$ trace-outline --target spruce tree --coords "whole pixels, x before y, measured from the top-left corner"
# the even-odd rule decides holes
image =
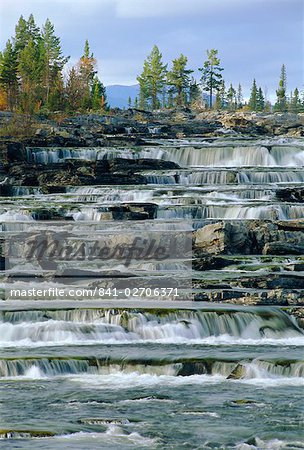
[[[233,87],[232,83],[231,83],[227,92],[228,108],[231,110],[235,110],[236,108],[237,103],[236,98],[236,91]]]
[[[281,73],[279,82],[279,86],[277,90],[276,91],[277,98],[276,102],[274,106],[274,110],[280,112],[286,112],[287,110],[287,101],[286,94],[287,84],[286,69],[284,64],[283,64],[281,69]]]
[[[187,57],[181,54],[179,58],[174,59],[172,62],[172,69],[168,72],[167,77],[167,82],[170,87],[170,91],[175,95],[175,101],[178,106],[186,105],[188,98],[189,94],[190,82],[190,74],[194,71],[186,69],[187,61]]]
[[[15,28],[15,35],[13,39],[14,49],[18,57],[21,52],[29,43],[31,40],[37,46],[41,37],[40,31],[35,22],[33,15],[31,14],[29,17],[28,21],[25,20],[22,15],[21,15],[17,24]]]
[[[16,104],[17,90],[18,86],[17,69],[18,66],[16,53],[10,40],[8,40],[5,49],[1,55],[0,64],[0,85],[3,86],[7,99],[7,104],[10,110],[13,110]]]
[[[72,67],[69,72],[65,90],[66,91],[67,105],[69,111],[77,111],[80,107],[82,99],[82,94],[83,92],[81,80],[79,75],[75,67]]]
[[[242,108],[243,104],[243,98],[242,87],[240,83],[238,84],[237,93],[237,107],[238,109]]]
[[[83,109],[90,109],[92,106],[92,99],[91,94],[93,83],[94,78],[97,72],[96,69],[96,60],[94,57],[93,53],[90,53],[90,49],[88,40],[85,40],[84,52],[78,63],[78,73],[81,83],[81,104]]]
[[[43,61],[39,46],[32,40],[30,40],[27,46],[23,48],[19,55],[19,59],[18,70],[21,80],[22,91],[21,96],[21,107],[24,112],[31,113],[40,108],[42,103],[43,96],[42,85]]]
[[[191,104],[196,102],[200,102],[202,99],[202,95],[199,84],[198,84],[196,80],[192,77],[191,82],[190,80],[189,95],[190,99],[189,99]]]
[[[256,105],[256,110],[259,111],[263,111],[265,107],[265,100],[263,92],[261,87],[260,86],[257,92]]]
[[[167,65],[162,63],[162,55],[157,46],[155,44],[150,54],[144,62],[143,70],[140,76],[137,77],[140,87],[140,107],[144,109],[147,107],[151,107],[153,110],[159,108],[160,104],[160,98],[162,94],[166,79]]]
[[[292,93],[290,101],[289,110],[294,113],[297,113],[302,112],[303,108],[301,104],[301,102],[298,88],[295,88],[294,92]]]
[[[212,108],[213,94],[220,86],[222,79],[222,73],[223,69],[220,65],[220,60],[218,57],[218,50],[214,49],[210,49],[212,50],[207,50],[207,59],[204,63],[203,67],[198,69],[202,72],[201,82],[202,80],[203,89],[209,93],[209,107]]]
[[[226,91],[225,82],[223,78],[220,83],[216,90],[216,96],[214,106],[215,109],[218,110],[225,109],[227,105],[227,95]]]
[[[256,80],[254,78],[251,90],[251,93],[248,105],[249,105],[250,110],[255,111],[257,111],[258,90],[256,83]]]
[[[92,91],[92,109],[96,111],[105,111],[108,107],[106,101],[106,90],[104,86],[97,76],[95,76],[93,80]]]
[[[132,101],[130,95],[128,98],[128,108],[130,109],[132,106]]]
[[[45,101],[47,105],[49,97],[51,91],[55,87],[58,82],[58,78],[62,73],[63,68],[69,58],[62,55],[62,51],[61,47],[60,38],[55,36],[54,29],[54,25],[47,19],[42,29],[41,37],[42,39],[42,44],[43,62],[44,66],[43,71],[43,82],[45,90]]]

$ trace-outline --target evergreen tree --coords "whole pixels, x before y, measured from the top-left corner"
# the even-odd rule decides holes
[[[261,87],[260,86],[257,92],[256,105],[256,110],[259,111],[263,111],[265,107],[265,100],[263,92]]]
[[[43,82],[45,90],[45,101],[47,105],[50,93],[55,86],[58,82],[58,78],[62,73],[63,68],[69,58],[63,57],[61,47],[60,38],[54,35],[54,27],[52,23],[47,19],[42,29],[41,38],[42,36],[42,48],[44,68],[43,69]]]
[[[251,90],[251,93],[248,105],[249,105],[250,110],[255,111],[257,110],[258,91],[258,89],[256,83],[256,81],[254,78]]]
[[[194,71],[186,69],[187,61],[187,57],[181,54],[179,58],[173,60],[172,63],[173,65],[171,71],[168,72],[167,77],[167,82],[170,87],[171,92],[176,95],[175,99],[177,106],[185,105],[188,99],[190,84],[190,74]]]
[[[295,88],[294,92],[292,93],[290,101],[289,110],[294,113],[298,113],[302,111],[303,109],[301,103],[299,92],[298,88]]]
[[[167,65],[163,64],[162,59],[162,55],[157,46],[155,44],[150,54],[144,62],[143,70],[140,76],[137,77],[140,87],[140,107],[144,109],[149,106],[153,109],[159,108],[160,104],[159,98],[162,94],[166,79]]]
[[[231,83],[227,92],[228,108],[231,110],[235,110],[236,108],[237,103],[236,96],[236,90],[234,89],[232,84]]]
[[[202,72],[201,82],[202,80],[203,89],[209,93],[209,107],[212,108],[213,92],[219,88],[222,80],[222,74],[223,68],[220,67],[220,60],[217,55],[218,55],[218,50],[212,49],[207,51],[207,59],[204,63],[203,67],[198,69]]]
[[[148,102],[150,95],[149,96],[150,86],[150,79],[149,74],[150,70],[149,69],[148,63],[146,60],[144,63],[143,70],[140,76],[136,77],[139,83],[139,107],[144,110],[148,108],[149,102]]]
[[[66,108],[66,104],[65,89],[62,75],[58,74],[56,78],[52,82],[52,88],[50,91],[49,96],[48,103],[47,107],[52,111],[61,111],[65,109]]]
[[[72,67],[70,71],[69,72],[65,90],[66,92],[67,104],[69,112],[70,111],[77,111],[80,107],[82,99],[82,85],[80,77],[75,67]]]
[[[8,40],[5,49],[1,55],[0,62],[0,84],[4,89],[6,96],[7,105],[12,111],[16,104],[16,100],[18,84],[17,75],[17,66],[18,68],[16,53],[10,40]]]
[[[92,93],[92,109],[97,111],[100,110],[105,111],[108,107],[106,101],[106,90],[104,86],[98,78],[96,75],[93,80]]]
[[[192,77],[190,84],[189,95],[190,99],[189,99],[191,104],[196,102],[200,102],[202,99],[202,95],[199,84],[198,84],[196,80]]]
[[[32,13],[29,17],[28,21],[25,20],[22,15],[21,15],[17,24],[15,28],[15,36],[13,40],[14,48],[18,58],[22,50],[28,45],[31,40],[37,45],[41,37],[39,29],[36,24]]]
[[[284,64],[283,63],[281,70],[281,74],[279,82],[279,86],[277,90],[276,91],[277,98],[276,102],[274,106],[274,110],[277,111],[282,112],[286,112],[287,110],[287,101],[286,94],[287,84],[286,69]]]
[[[243,98],[242,87],[240,83],[239,82],[236,96],[237,106],[238,109],[242,108],[243,104]]]
[[[216,92],[216,96],[214,106],[215,109],[218,110],[225,109],[227,105],[227,97],[225,83],[224,79],[222,79],[221,82],[217,88]]]
[[[27,46],[23,48],[19,55],[19,59],[18,70],[21,80],[22,91],[21,96],[21,107],[24,112],[31,113],[38,109],[41,105],[42,99],[42,84],[43,62],[40,51],[40,47],[32,40],[30,40]]]
[[[139,104],[138,103],[138,98],[136,95],[134,102],[134,108],[137,109],[138,109]]]
[[[79,78],[81,82],[81,102],[82,108],[86,109],[90,109],[92,106],[92,98],[91,94],[93,83],[94,78],[97,72],[96,69],[96,60],[94,57],[93,53],[90,53],[90,49],[88,39],[85,42],[84,52],[78,64],[78,72]]]
[[[132,106],[132,101],[130,95],[128,98],[128,108],[130,109]]]
[[[40,31],[35,22],[33,15],[31,14],[27,21],[21,16],[15,28],[15,36],[13,40],[14,46],[14,50],[16,54],[18,65],[18,76],[20,88],[20,102],[21,110],[25,112],[30,113],[39,108],[42,103],[42,83],[43,61],[43,51]]]

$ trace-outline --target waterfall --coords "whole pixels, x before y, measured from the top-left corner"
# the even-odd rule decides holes
[[[185,205],[177,206],[161,207],[158,209],[157,216],[158,219],[191,219],[195,220],[206,219],[258,219],[280,220],[303,217],[304,211],[303,206],[299,206],[261,205],[257,206],[235,205],[223,204],[225,205],[183,206]]]
[[[237,343],[241,340],[251,342],[261,343],[264,341],[279,342],[293,340],[299,344],[304,345],[304,334],[293,321],[284,313],[270,309],[264,312],[222,311],[190,311],[168,312],[161,315],[150,312],[138,312],[131,310],[101,310],[95,309],[85,310],[27,311],[7,312],[0,315],[0,347],[26,345],[24,346],[52,344],[60,345],[69,344],[85,344],[89,342],[121,342],[154,341],[183,342],[209,339],[210,343],[233,342]]]
[[[238,173],[238,183],[252,183],[259,184],[282,183],[304,183],[304,171],[275,171],[271,170],[266,172],[252,171],[242,171]]]

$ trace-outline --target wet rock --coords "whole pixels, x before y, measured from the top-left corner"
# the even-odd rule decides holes
[[[202,228],[197,230],[194,234],[194,244],[195,248],[201,249],[204,253],[216,254],[223,253],[226,247],[226,241],[225,226],[224,222],[217,222],[219,223],[207,225]]]
[[[146,203],[142,204],[138,203],[133,203],[131,204],[126,204],[118,206],[110,207],[109,209],[112,213],[113,220],[146,220],[155,218],[157,213],[157,205],[150,203]]]
[[[245,377],[246,375],[246,368],[242,364],[238,364],[233,370],[227,378],[228,379],[241,379]]]
[[[40,438],[44,438],[51,437],[55,436],[55,433],[49,431],[37,430],[29,430],[7,429],[0,429],[0,439],[19,439]]]
[[[296,203],[304,202],[304,188],[287,188],[283,189],[280,189],[276,191],[276,196],[280,201],[289,202],[298,202]]]
[[[266,243],[264,247],[263,248],[262,253],[265,255],[303,255],[304,253],[304,245],[297,245],[290,243],[287,241],[280,241],[278,242],[274,242]]]

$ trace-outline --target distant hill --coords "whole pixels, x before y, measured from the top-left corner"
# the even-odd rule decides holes
[[[130,95],[132,102],[133,106],[135,98],[139,95],[139,85],[132,85],[128,86],[124,85],[111,85],[106,87],[107,96],[107,100],[108,104],[112,107],[127,108],[128,106],[128,99]]]
[[[116,107],[123,108],[128,108],[128,99],[130,95],[132,102],[132,107],[134,104],[135,97],[139,97],[139,85],[129,85],[131,86],[123,85],[110,85],[106,86],[107,98],[107,102],[112,108]],[[203,99],[208,103],[209,99],[209,95],[203,92]],[[213,102],[215,101],[215,97],[213,97]]]

